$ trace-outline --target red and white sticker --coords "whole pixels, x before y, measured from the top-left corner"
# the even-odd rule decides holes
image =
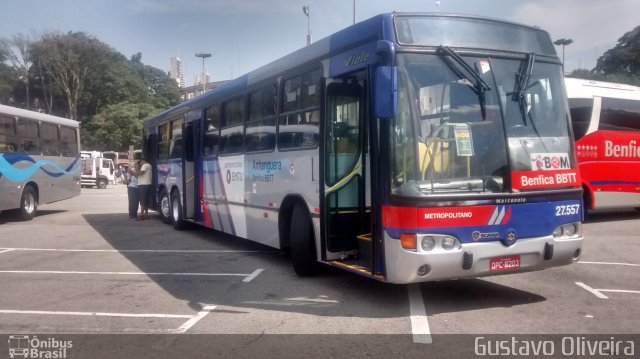
[[[558,170],[554,171],[550,170],[540,171],[517,171],[512,173],[512,185],[514,189],[523,190],[560,187],[573,187],[580,186],[580,176],[576,169],[569,169],[567,170]]]

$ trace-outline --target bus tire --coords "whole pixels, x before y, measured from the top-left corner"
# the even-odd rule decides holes
[[[165,188],[161,192],[159,197],[160,199],[158,206],[159,212],[161,218],[164,223],[169,224],[172,222],[171,203],[171,199]]]
[[[96,184],[99,189],[106,189],[107,185],[108,184],[106,179],[102,179],[102,178],[97,180]]]
[[[317,272],[317,262],[315,244],[312,223],[309,215],[302,204],[299,203],[295,205],[292,214],[291,221],[290,236],[291,258],[294,270],[298,276],[314,276]]]
[[[183,230],[186,224],[182,216],[182,207],[180,199],[178,193],[178,191],[174,191],[171,196],[171,221],[175,230]]]
[[[37,197],[36,193],[32,186],[28,185],[24,189],[21,196],[20,205],[18,216],[19,219],[25,221],[33,219],[36,213],[38,204]]]

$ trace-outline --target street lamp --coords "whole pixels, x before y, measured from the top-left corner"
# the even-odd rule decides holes
[[[567,46],[573,43],[573,40],[571,39],[567,39],[561,38],[563,39],[559,39],[554,42],[555,45],[561,45],[562,47],[562,61],[564,67],[565,61],[565,46]]]
[[[353,0],[353,24],[355,24],[355,20],[356,8],[356,0]]]
[[[303,6],[303,11],[306,16],[307,16],[308,24],[307,43],[307,45],[310,45],[312,40],[311,41],[310,24],[310,6],[306,5],[307,6]]]
[[[196,53],[195,56],[197,57],[202,58],[202,79],[203,93],[206,92],[206,82],[205,77],[206,79],[205,71],[205,67],[204,63],[205,59],[210,57],[213,56],[209,53],[205,53],[203,52],[201,53]]]

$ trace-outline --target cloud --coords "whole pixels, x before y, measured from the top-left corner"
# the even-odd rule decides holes
[[[637,19],[640,12],[640,3],[636,0],[565,0],[561,1],[553,0],[539,0],[537,1],[529,1],[514,9],[514,17],[517,21],[538,26],[548,31],[554,39],[561,38],[572,38],[574,42],[573,47],[577,49],[588,49],[597,46],[615,44],[622,35],[640,24]]]

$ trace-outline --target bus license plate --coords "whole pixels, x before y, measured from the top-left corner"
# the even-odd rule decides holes
[[[516,256],[498,257],[490,259],[490,264],[489,271],[500,271],[518,269],[520,266],[520,256],[518,255]]]

